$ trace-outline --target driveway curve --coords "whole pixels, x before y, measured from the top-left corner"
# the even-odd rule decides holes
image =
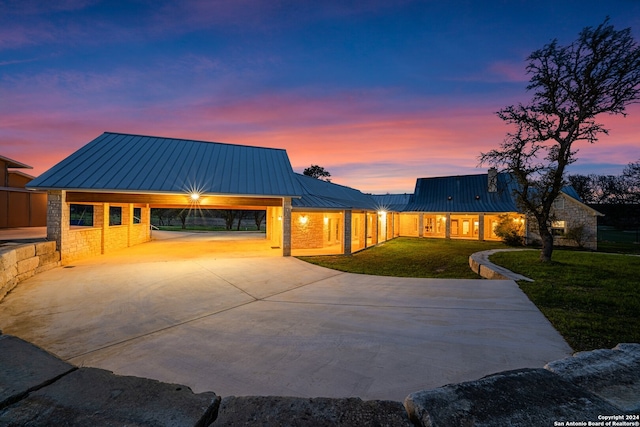
[[[0,303],[0,331],[23,338],[76,365],[102,368],[124,375],[133,375],[188,385],[196,392],[213,391],[220,395],[279,395],[306,397],[354,397],[402,401],[410,392],[474,379],[503,370],[540,366],[571,354],[569,346],[512,280],[464,280],[396,278],[343,273],[309,264],[292,257],[283,258],[250,235],[241,245],[229,240],[223,245],[210,235],[187,233],[137,246],[42,273],[23,282]]]

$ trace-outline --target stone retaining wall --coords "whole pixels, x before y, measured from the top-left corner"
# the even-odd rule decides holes
[[[60,254],[56,249],[56,242],[50,241],[46,242],[40,242],[18,245],[13,245],[5,246],[0,248],[0,301],[19,283],[43,271],[45,271],[60,265]]]
[[[29,343],[8,335],[0,335],[0,426],[40,425],[217,426],[345,426],[497,426],[567,426],[571,425],[640,426],[640,344],[620,344],[613,349],[585,352],[547,364],[544,368],[502,372],[478,380],[412,393],[402,402],[376,400],[364,401],[358,398],[312,398],[265,396],[229,396],[222,399],[213,392],[193,393],[188,387],[141,378],[121,376],[99,369],[73,366]]]

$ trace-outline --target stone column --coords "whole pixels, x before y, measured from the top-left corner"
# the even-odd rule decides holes
[[[484,213],[480,213],[479,216],[479,233],[478,238],[480,241],[484,241],[485,240],[484,233],[484,229],[485,215]]]
[[[418,216],[418,237],[424,237],[424,215],[423,213],[419,213]]]
[[[110,208],[109,203],[102,203],[102,215],[100,216],[96,215],[98,223],[101,228],[101,254],[105,254],[106,245],[106,241],[108,238],[109,230]]]
[[[343,216],[343,231],[344,235],[343,240],[343,252],[346,256],[351,254],[352,238],[352,210],[345,210]]]
[[[366,248],[368,247],[368,213],[366,210],[364,213],[364,238],[363,247]]]
[[[445,237],[446,239],[450,239],[451,237],[451,213],[446,213],[446,218]]]
[[[291,198],[283,198],[283,204],[282,227],[282,246],[283,256],[291,256],[291,229],[292,213]]]
[[[61,256],[64,252],[63,247],[63,235],[68,232],[70,221],[70,213],[65,201],[66,197],[66,190],[49,190],[47,193],[47,239],[50,241],[55,241],[57,250],[61,252]]]

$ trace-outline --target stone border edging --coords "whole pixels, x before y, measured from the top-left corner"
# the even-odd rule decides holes
[[[469,264],[471,269],[476,273],[485,279],[498,280],[512,280],[517,281],[521,280],[533,282],[534,280],[522,275],[513,272],[503,267],[497,265],[489,261],[489,257],[493,254],[499,252],[533,250],[535,249],[494,249],[473,253],[469,258]]]
[[[56,242],[52,241],[46,241],[16,245],[9,245],[3,246],[0,250],[0,300],[21,282],[41,272],[51,269],[60,265],[60,252],[56,250]]]
[[[64,425],[195,426],[279,426],[314,427],[390,426],[394,427],[472,425],[503,427],[518,425],[553,425],[557,422],[573,421],[578,425],[606,425],[603,421],[631,420],[630,424],[608,424],[613,425],[636,425],[640,411],[640,343],[618,344],[615,348],[582,352],[547,364],[544,368],[524,369],[496,373],[477,380],[413,392],[402,402],[376,400],[364,401],[358,398],[312,398],[277,396],[228,396],[223,399],[214,392],[195,393],[188,387],[144,378],[118,375],[102,369],[74,366],[28,342],[0,332],[0,425]]]

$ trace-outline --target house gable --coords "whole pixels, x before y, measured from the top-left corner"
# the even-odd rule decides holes
[[[497,191],[493,192],[489,191],[489,178],[487,173],[477,175],[469,175],[427,178],[418,178],[416,184],[414,195],[404,209],[405,212],[457,212],[461,213],[470,212],[518,212],[513,193],[515,182],[506,174],[497,174]]]

